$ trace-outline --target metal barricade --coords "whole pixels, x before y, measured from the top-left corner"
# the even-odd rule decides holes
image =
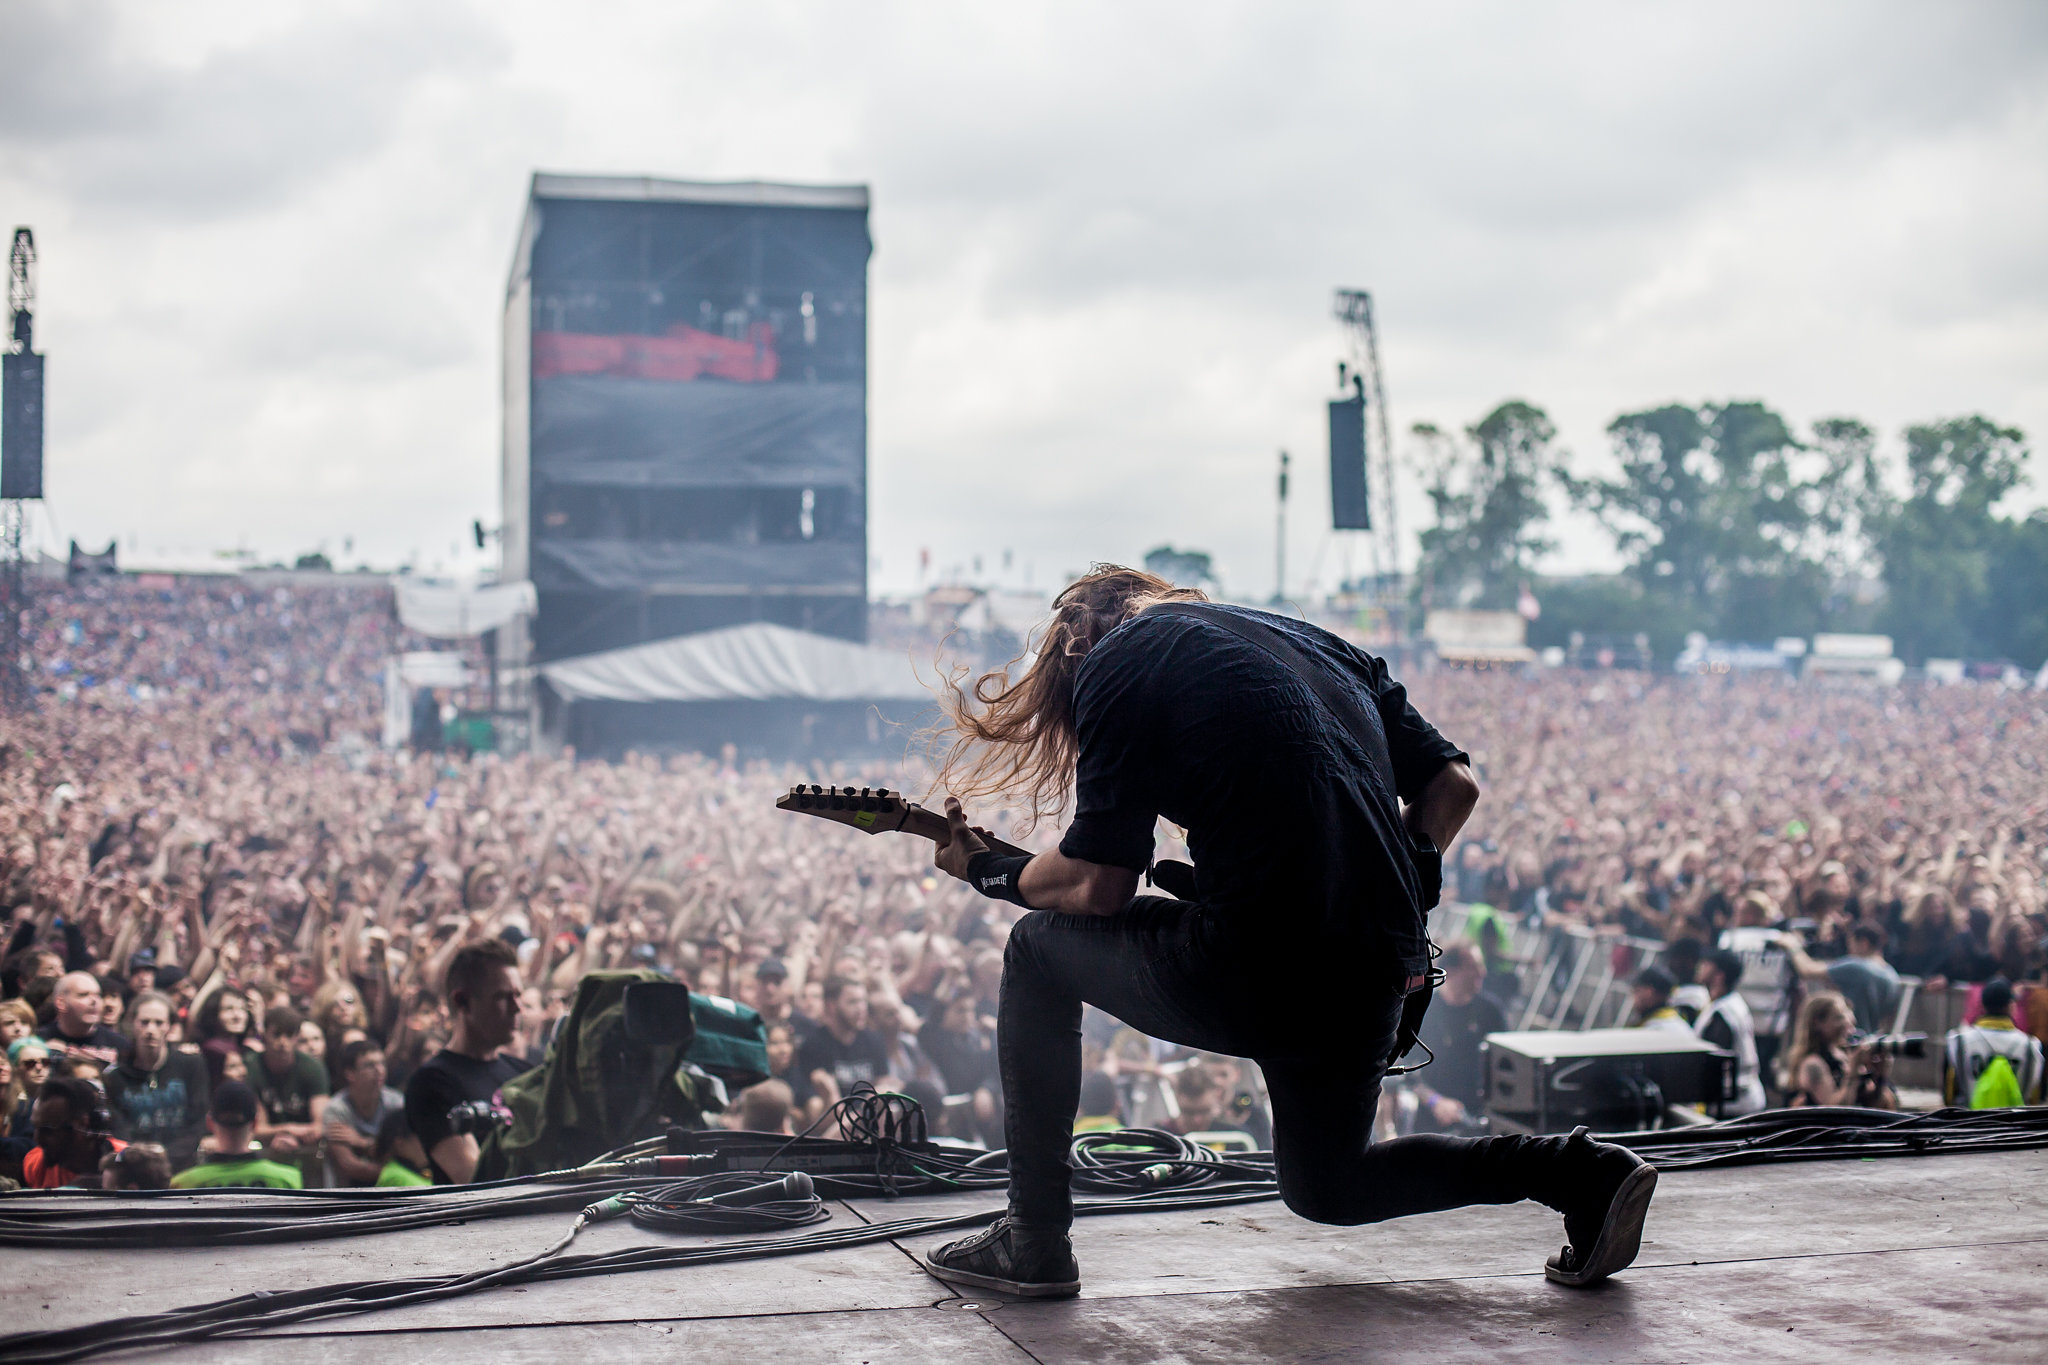
[[[1580,925],[1557,925],[1545,931],[1541,950],[1529,959],[1523,981],[1523,1007],[1517,1027],[1521,1030],[1580,1030],[1627,1025],[1630,1010],[1631,984],[1636,971],[1656,961],[1666,946],[1657,941],[1601,933]]]

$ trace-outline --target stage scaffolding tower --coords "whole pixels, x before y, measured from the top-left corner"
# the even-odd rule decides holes
[[[1363,290],[1338,289],[1334,298],[1334,315],[1344,326],[1348,343],[1350,371],[1360,377],[1364,395],[1371,410],[1366,423],[1366,466],[1370,523],[1371,598],[1399,620],[1405,606],[1401,582],[1392,436],[1371,295]]]
[[[0,709],[17,714],[34,707],[25,538],[29,502],[42,498],[43,378],[42,357],[33,350],[36,251],[31,230],[21,226],[15,231],[10,252],[8,298],[11,325],[0,351],[0,459],[0,651]]]

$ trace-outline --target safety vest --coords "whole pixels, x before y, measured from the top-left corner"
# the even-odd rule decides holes
[[[1692,1027],[1677,1009],[1668,1004],[1652,1011],[1644,1017],[1638,1026],[1647,1029],[1691,1035],[1693,1031]]]
[[[1694,1033],[1704,1039],[1712,1022],[1718,1018],[1726,1021],[1733,1036],[1732,1049],[1736,1058],[1736,1094],[1721,1109],[1726,1116],[1740,1116],[1756,1112],[1764,1108],[1767,1102],[1761,1081],[1753,1018],[1746,1002],[1739,992],[1732,992],[1712,1001],[1695,1023]]]
[[[1944,1049],[1944,1099],[1947,1104],[1968,1106],[1977,1082],[1994,1057],[2003,1057],[2012,1069],[2025,1104],[2041,1104],[2043,1097],[2044,1054],[2042,1044],[2004,1019],[1990,1017],[1952,1031],[1946,1037]]]

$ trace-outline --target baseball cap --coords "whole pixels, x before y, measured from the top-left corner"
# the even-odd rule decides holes
[[[756,966],[755,973],[757,979],[787,980],[789,974],[788,970],[780,958],[768,957],[761,960]]]
[[[155,969],[157,965],[157,955],[152,947],[144,947],[132,953],[128,961],[127,968],[129,974],[145,969]]]
[[[242,1127],[254,1124],[257,1116],[257,1098],[251,1088],[242,1082],[230,1080],[213,1090],[209,1112],[216,1123],[229,1127]]]

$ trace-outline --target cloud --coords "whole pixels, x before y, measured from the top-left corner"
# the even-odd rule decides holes
[[[8,172],[56,187],[76,202],[97,211],[218,221],[273,206],[385,146],[413,88],[429,72],[485,67],[498,44],[470,14],[441,0],[383,0],[348,13],[317,6],[301,23],[238,45],[221,47],[188,67],[154,59],[123,42],[121,11],[102,0],[32,0],[9,7],[9,37],[30,59],[14,63],[0,93],[0,163]]]
[[[2048,11],[2035,4],[1577,5],[823,5],[455,3],[163,7],[82,0],[9,7],[22,80],[0,91],[0,202],[37,227],[46,258],[40,335],[51,354],[52,510],[83,535],[142,533],[284,553],[350,533],[374,556],[438,555],[497,500],[498,310],[526,177],[535,168],[734,178],[867,181],[874,187],[872,509],[881,586],[908,587],[925,544],[942,566],[1014,549],[1039,578],[1170,540],[1216,551],[1240,590],[1269,589],[1274,453],[1297,456],[1292,562],[1334,573],[1347,547],[1322,529],[1322,408],[1343,341],[1327,312],[1334,285],[1374,290],[1395,420],[1464,425],[1510,394],[1548,405],[1578,457],[1597,463],[1614,413],[1672,398],[1764,397],[1798,420],[1850,411],[1882,428],[1967,409],[2048,431],[2048,189]],[[1573,536],[1572,562],[1598,561],[1598,545]]]

